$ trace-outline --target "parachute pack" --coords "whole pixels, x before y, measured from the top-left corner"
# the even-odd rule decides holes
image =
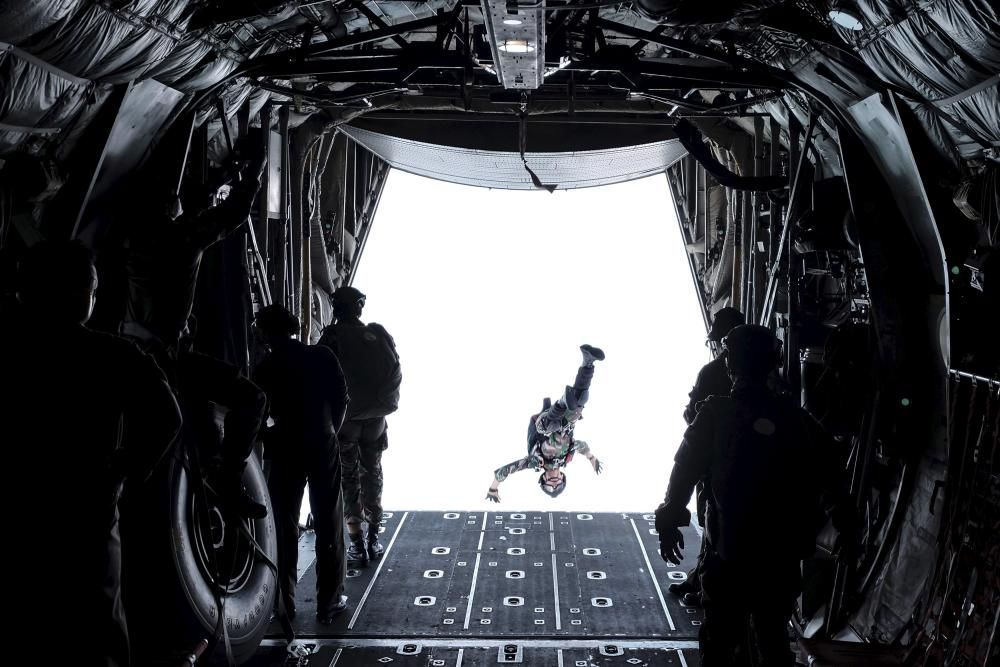
[[[347,419],[364,419],[387,416],[398,409],[401,380],[401,367],[393,339],[381,325],[371,323],[361,326],[343,323],[338,323],[328,328],[320,342],[335,350],[347,380],[350,396],[347,412]]]

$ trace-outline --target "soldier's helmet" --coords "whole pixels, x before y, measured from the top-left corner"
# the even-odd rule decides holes
[[[299,320],[285,307],[276,304],[265,307],[258,312],[254,321],[255,325],[266,334],[280,336],[284,335],[291,336],[299,332],[300,326]]]
[[[362,309],[365,305],[366,295],[356,288],[350,285],[346,285],[338,288],[334,293],[332,297],[332,301],[335,306],[340,305],[346,306],[355,305]]]
[[[565,472],[563,472],[560,483],[558,485],[552,486],[546,481],[544,472],[541,474],[538,480],[539,485],[542,491],[551,497],[554,498],[558,496],[565,490],[567,478]]]
[[[721,309],[715,314],[708,337],[709,341],[720,341],[734,328],[745,323],[745,317],[741,311],[731,307],[726,307]]]
[[[726,363],[731,375],[757,379],[763,379],[778,366],[781,358],[781,341],[766,327],[751,324],[734,327],[723,340],[723,345],[726,355]]]

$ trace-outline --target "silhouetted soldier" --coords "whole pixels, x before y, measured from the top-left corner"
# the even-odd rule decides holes
[[[190,185],[185,193],[185,208],[177,210],[155,210],[135,223],[127,241],[126,268],[128,287],[126,315],[120,331],[157,359],[178,395],[187,420],[198,424],[190,430],[203,444],[216,429],[205,418],[211,401],[227,409],[221,456],[223,464],[217,476],[221,500],[244,517],[260,518],[267,509],[248,495],[242,484],[242,472],[263,419],[264,403],[262,394],[233,366],[192,351],[189,340],[181,343],[191,316],[200,266],[205,251],[235,231],[246,222],[258,190],[265,159],[261,151],[209,186]],[[236,180],[227,198],[213,206],[218,190],[230,179]],[[252,139],[241,144],[259,150]]]
[[[684,411],[684,419],[689,424],[693,423],[702,401],[713,395],[724,396],[729,395],[732,385],[732,380],[727,369],[724,355],[719,352],[713,360],[705,365],[699,372],[694,386],[689,394],[689,402]],[[745,316],[738,310],[731,307],[721,308],[715,315],[707,339],[714,348],[721,345],[721,342],[732,329],[745,323]]]
[[[383,510],[382,504],[383,474],[381,463],[382,452],[388,447],[386,416],[397,410],[401,375],[399,360],[393,339],[384,328],[375,323],[366,324],[360,320],[366,297],[353,286],[342,286],[332,295],[335,323],[325,329],[320,343],[329,347],[336,353],[346,376],[351,397],[345,420],[338,434],[343,468],[343,487],[349,537],[348,562],[352,565],[363,566],[382,555],[383,548],[378,539]],[[367,537],[363,532],[362,522],[368,522]]]
[[[128,300],[122,333],[146,341],[154,341],[165,349],[175,348],[191,314],[200,266],[205,251],[235,231],[247,221],[267,159],[252,141],[248,142],[258,152],[234,174],[226,172],[221,179],[208,186],[192,184],[186,189],[184,207],[170,210],[167,203],[159,202],[164,210],[153,210],[134,223],[127,241],[127,256]],[[217,205],[213,205],[219,191],[229,178],[237,179],[227,197]]]
[[[732,386],[732,381],[729,375],[724,356],[718,348],[724,338],[734,327],[744,324],[745,320],[744,315],[737,309],[730,307],[721,308],[715,315],[707,338],[717,356],[699,371],[694,386],[689,394],[690,399],[683,415],[686,422],[690,425],[694,420],[703,402],[711,396],[728,396]],[[701,584],[699,571],[705,556],[707,540],[703,539],[696,565],[688,573],[687,579],[683,582],[670,584],[668,590],[675,595],[680,596],[685,605],[692,606],[700,605]],[[704,529],[707,496],[704,492],[705,481],[701,479],[697,486],[697,511],[699,523]]]
[[[336,357],[326,346],[307,346],[291,337],[299,330],[299,321],[284,307],[273,305],[260,310],[256,318],[256,328],[272,351],[257,367],[254,379],[267,395],[274,424],[265,439],[265,456],[272,461],[268,482],[277,530],[280,592],[289,616],[295,616],[295,591],[297,578],[298,522],[304,490],[308,481],[310,501],[316,535],[317,620],[325,625],[346,608],[347,597],[342,594],[346,574],[340,454],[336,433],[343,421],[348,401],[347,383]]]
[[[597,457],[593,455],[587,443],[574,437],[575,424],[582,418],[582,411],[589,397],[589,389],[594,373],[594,362],[606,358],[601,349],[585,344],[580,347],[583,357],[583,362],[579,369],[573,386],[566,386],[564,395],[553,404],[548,397],[544,399],[542,412],[532,417],[529,423],[527,442],[528,455],[496,470],[486,500],[499,503],[498,486],[512,473],[527,469],[542,470],[538,483],[543,492],[554,498],[564,491],[566,484],[566,475],[562,470],[572,459],[575,454],[586,455],[597,475],[602,472],[603,466]]]
[[[706,479],[706,491],[710,496],[706,514],[707,551],[701,571],[705,620],[698,634],[704,667],[746,664],[747,656],[733,657],[745,644],[751,619],[764,666],[794,665],[786,629],[801,584],[800,561],[815,552],[815,537],[822,524],[821,491],[836,468],[820,462],[829,452],[824,435],[816,422],[793,402],[767,388],[768,376],[780,361],[781,344],[768,329],[754,324],[735,327],[724,340],[727,367],[734,383],[730,397],[714,396],[705,401],[676,455],[664,503],[655,512],[662,559],[679,565],[684,540],[679,529],[691,520],[686,506],[697,481]],[[777,512],[781,514],[781,528],[761,537]]]
[[[4,426],[5,469],[39,485],[26,496],[13,491],[23,485],[4,484],[13,547],[6,551],[6,558],[13,561],[7,581],[16,618],[32,624],[47,618],[70,618],[59,630],[60,640],[72,648],[74,663],[120,667],[129,664],[128,632],[121,600],[121,549],[118,502],[123,492],[146,480],[177,434],[182,420],[172,393],[154,360],[123,339],[89,330],[84,326],[94,309],[97,275],[90,252],[80,244],[42,242],[29,249],[20,263],[18,295],[23,308],[15,321],[6,321],[0,334],[0,421]],[[58,559],[58,575],[51,569],[41,576],[33,576],[47,559]],[[23,642],[35,662],[41,649],[35,642]]]

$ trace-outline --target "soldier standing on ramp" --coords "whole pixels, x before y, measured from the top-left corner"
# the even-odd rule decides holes
[[[353,286],[341,286],[333,295],[334,323],[326,328],[320,341],[336,353],[346,376],[351,398],[344,423],[339,432],[343,470],[343,488],[349,537],[348,560],[350,565],[365,567],[369,561],[379,559],[384,549],[377,538],[383,512],[382,503],[383,475],[380,457],[388,445],[386,416],[397,410],[401,380],[401,367],[393,339],[381,325],[374,323],[365,324],[360,318],[367,297]],[[362,522],[368,522],[367,535],[363,533]]]
[[[680,528],[688,525],[691,516],[686,506],[698,480],[706,480],[705,492],[710,495],[706,518],[707,552],[700,570],[705,618],[698,635],[703,666],[748,665],[746,639],[751,622],[764,666],[794,665],[786,628],[801,587],[800,562],[815,552],[815,537],[824,520],[822,494],[835,491],[835,466],[826,461],[830,453],[829,444],[819,425],[793,401],[778,395],[767,386],[768,376],[780,361],[781,344],[766,327],[744,324],[733,329],[724,340],[727,367],[734,383],[730,396],[712,396],[704,402],[677,452],[664,502],[655,512],[662,559],[679,565],[684,545]],[[762,538],[769,517],[780,508],[784,528]]]
[[[282,306],[272,305],[260,310],[255,319],[256,328],[271,352],[257,367],[254,379],[267,395],[274,424],[265,436],[265,457],[272,461],[268,483],[277,531],[280,592],[289,617],[294,618],[298,555],[298,521],[304,491],[307,483],[316,534],[316,592],[317,622],[326,625],[346,609],[347,596],[343,595],[345,569],[340,454],[336,432],[342,423],[349,398],[346,382],[336,356],[326,347],[306,345],[292,337],[299,329],[299,321]]]
[[[716,348],[717,356],[699,371],[694,386],[689,394],[690,400],[683,414],[685,422],[689,425],[694,421],[703,403],[712,396],[728,396],[732,386],[732,380],[729,375],[724,355]],[[702,546],[696,565],[690,569],[686,581],[669,584],[668,591],[681,598],[682,603],[688,606],[701,606],[701,594],[700,569],[707,550],[707,537],[702,539]],[[734,328],[745,323],[745,316],[737,309],[730,307],[721,308],[715,315],[707,339],[714,347],[721,346],[723,338]],[[704,493],[705,480],[700,480],[697,486],[697,512],[699,524],[704,528],[708,494]]]

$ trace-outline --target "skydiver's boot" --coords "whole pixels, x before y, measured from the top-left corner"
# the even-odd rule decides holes
[[[600,361],[605,359],[605,353],[599,348],[586,344],[580,346],[580,349],[583,354],[583,366],[592,366],[595,361]]]
[[[575,410],[584,407],[589,398],[589,388],[595,372],[594,362],[605,358],[605,353],[600,349],[586,344],[579,347],[583,355],[583,362],[578,371],[573,386],[566,386],[564,401],[570,410]]]
[[[378,530],[379,526],[377,524],[373,525],[369,525],[367,540],[367,551],[370,561],[376,561],[384,554],[384,546],[379,542],[378,535]]]
[[[350,544],[347,550],[347,557],[348,565],[352,567],[367,567],[369,560],[369,554],[365,542],[363,533],[359,533],[350,537]]]

